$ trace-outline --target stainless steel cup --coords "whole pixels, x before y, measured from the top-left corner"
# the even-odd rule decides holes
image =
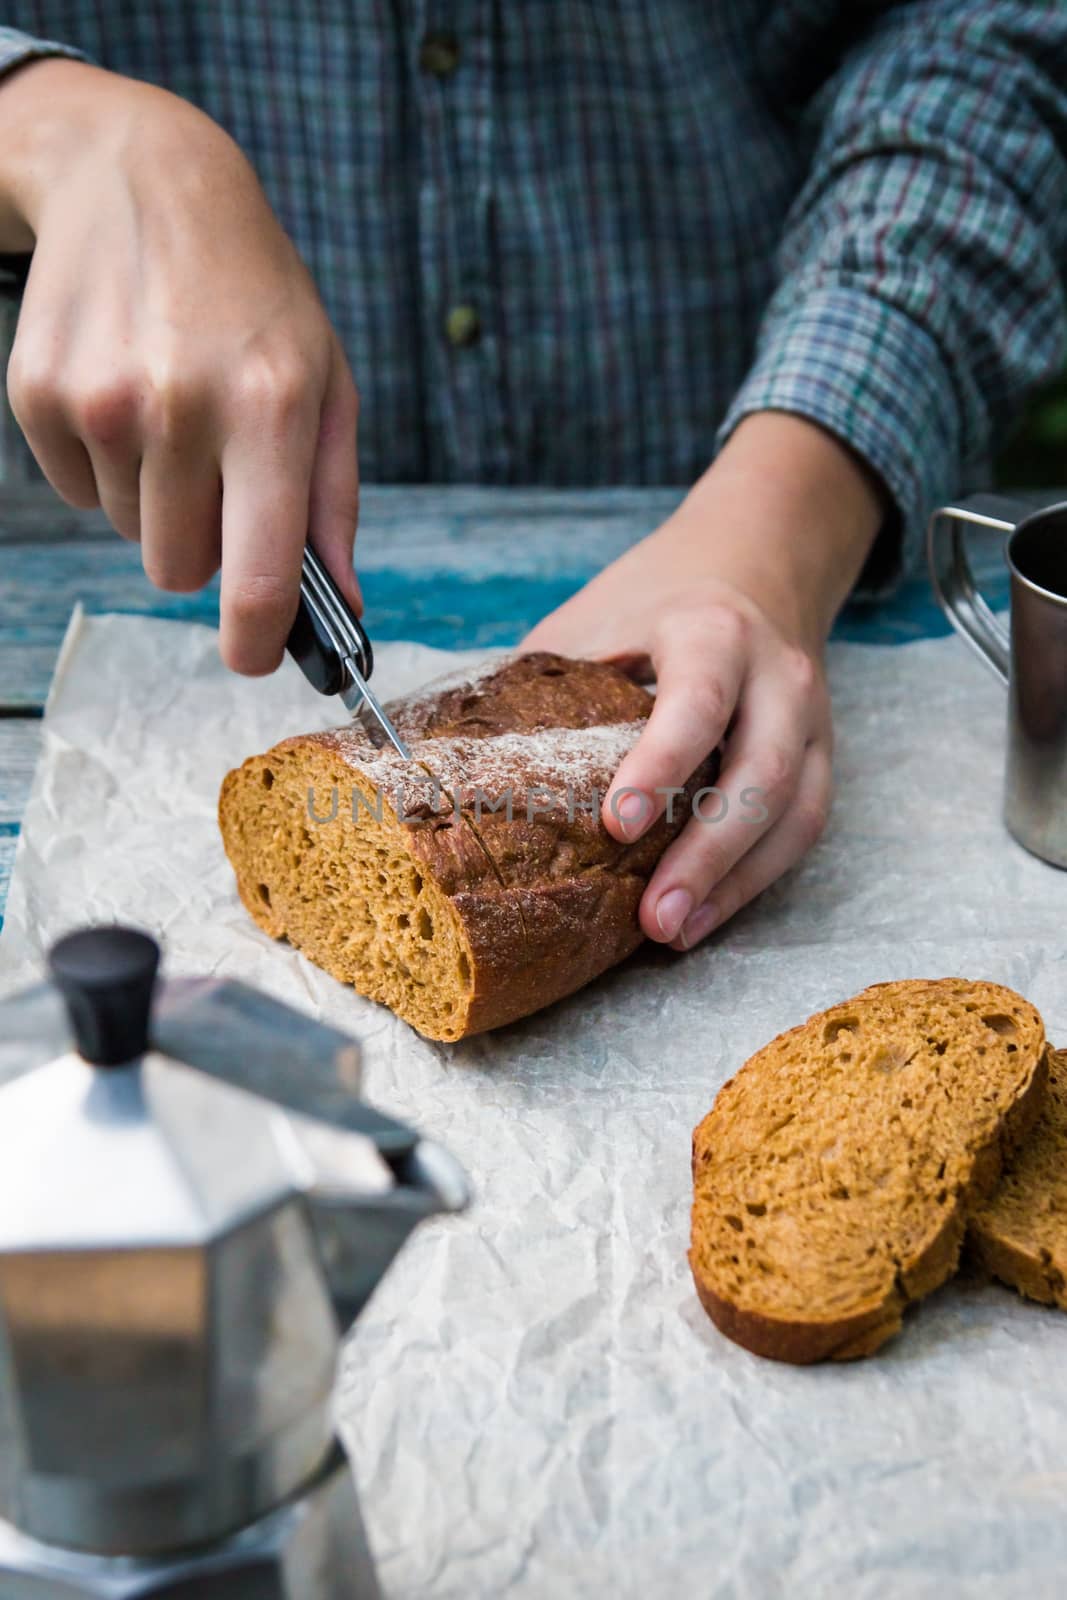
[[[1008,687],[1008,739],[1004,792],[1004,820],[1009,831],[1023,847],[1055,866],[1067,869],[1067,500],[1040,509],[986,494],[936,512],[928,529],[928,560],[935,593],[954,628]],[[977,588],[966,551],[967,528],[980,527],[1008,534],[1003,552],[1010,572],[1010,630],[995,616]]]

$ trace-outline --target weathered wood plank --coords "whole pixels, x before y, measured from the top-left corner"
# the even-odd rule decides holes
[[[17,844],[17,837],[11,834],[0,833],[0,928],[3,922],[3,911],[6,903]]]
[[[22,815],[28,795],[41,742],[42,726],[39,720],[16,718],[0,718],[0,838],[5,836],[2,830],[16,827]]]
[[[425,559],[409,559],[392,566],[365,561],[360,568],[371,636],[380,640],[406,638],[450,649],[512,644],[632,541],[622,520],[593,538],[580,523],[547,531],[540,543],[541,571],[531,571],[521,552],[535,541],[526,538],[514,554],[506,542],[471,543],[461,560],[462,544],[440,545]],[[217,583],[195,596],[160,594],[144,579],[135,550],[116,539],[41,545],[10,545],[0,551],[0,708],[39,708],[47,693],[56,654],[75,602],[92,612],[120,611],[214,624],[217,620]],[[907,581],[893,600],[877,607],[854,605],[846,610],[836,629],[838,637],[869,643],[896,643],[946,632],[946,626],[922,577]],[[994,605],[1006,601],[1006,582],[1001,575],[989,587]],[[449,566],[440,552],[447,547],[453,560]]]
[[[396,535],[402,534],[405,553],[418,563],[429,559],[432,566],[467,565],[480,548],[501,550],[522,570],[548,571],[561,553],[566,564],[599,567],[609,556],[657,526],[680,503],[683,487],[562,489],[532,487],[367,485],[361,492],[360,566],[397,566]],[[61,543],[115,538],[102,512],[68,508],[46,485],[0,484],[0,544],[35,542]],[[1035,507],[1067,498],[1067,489],[1011,491],[1013,499]],[[557,544],[545,546],[545,534],[557,536]]]
[[[68,506],[55,495],[47,484],[33,485],[4,481],[0,493],[0,546],[11,543],[36,542],[55,542],[86,538],[97,539],[114,535],[106,516],[100,511],[83,511]]]
[[[589,491],[380,488],[366,491],[357,558],[374,638],[414,638],[446,649],[514,642],[540,618],[664,518],[678,501],[676,491]],[[76,602],[91,612],[122,611],[213,623],[217,622],[218,582],[196,595],[161,594],[142,574],[138,549],[99,529],[99,521],[65,513],[53,524],[37,503],[34,537],[13,538],[13,531],[26,528],[25,506],[31,497],[0,495],[0,707],[39,707],[46,695],[57,649]]]
[[[2,619],[4,606],[0,600],[0,712],[23,711],[27,713],[39,713],[47,694],[62,634],[57,638],[55,630],[4,629]]]
[[[627,541],[653,529],[681,501],[682,488],[563,490],[531,487],[499,488],[480,486],[367,486],[361,493],[361,540],[369,547],[365,560],[394,564],[393,536],[402,529],[406,547],[422,558],[430,551],[447,564],[449,548],[499,541],[517,561],[540,563],[539,543],[525,544],[530,531],[541,534],[549,524],[569,537],[580,523],[583,541],[598,542],[600,528],[611,536],[620,526]],[[70,509],[44,486],[3,485],[0,489],[0,544],[35,542],[55,543],[116,538],[102,513]]]

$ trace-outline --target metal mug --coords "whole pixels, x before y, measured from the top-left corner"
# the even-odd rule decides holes
[[[951,624],[1008,688],[1008,736],[1004,792],[1004,821],[1010,833],[1023,847],[1052,865],[1067,869],[1067,500],[1035,510],[1031,504],[985,494],[935,512],[928,527],[928,560],[934,591]],[[992,611],[976,586],[964,540],[969,525],[1007,533],[1004,552],[1010,575],[1010,630]]]

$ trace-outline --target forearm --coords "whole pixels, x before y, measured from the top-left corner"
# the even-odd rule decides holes
[[[914,0],[906,6],[883,0],[864,8],[853,43],[809,110],[821,119],[821,134],[808,181],[793,208],[779,254],[779,282],[763,322],[753,366],[724,423],[723,439],[747,416],[778,409],[817,421],[870,462],[892,494],[904,566],[920,564],[925,524],[932,509],[983,473],[1030,388],[1060,371],[1067,342],[1067,306],[1061,269],[1067,240],[1067,9],[1037,0]],[[879,576],[890,578],[892,565],[879,550]]]

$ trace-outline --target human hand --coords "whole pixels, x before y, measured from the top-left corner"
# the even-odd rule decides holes
[[[521,646],[612,661],[640,679],[657,681],[656,702],[644,732],[615,775],[601,812],[605,827],[622,842],[636,839],[666,807],[666,791],[681,789],[704,758],[724,741],[722,767],[715,788],[664,853],[642,899],[639,920],[648,937],[684,950],[699,941],[795,863],[823,832],[831,795],[831,715],[822,662],[824,645],[834,614],[852,586],[886,512],[885,498],[869,473],[840,444],[814,425],[785,414],[760,413],[744,420],[717,461],[674,515],[537,626]]]
[[[34,250],[8,373],[10,405],[46,477],[65,500],[81,508],[101,505],[122,537],[140,541],[145,572],[162,589],[191,592],[205,584],[222,563],[220,653],[231,668],[251,675],[277,666],[296,610],[303,548],[309,537],[356,610],[362,606],[351,563],[358,504],[356,443],[357,393],[343,352],[300,257],[272,212],[249,163],[227,134],[199,110],[167,92],[72,61],[46,58],[23,67],[0,85],[0,248]]]

